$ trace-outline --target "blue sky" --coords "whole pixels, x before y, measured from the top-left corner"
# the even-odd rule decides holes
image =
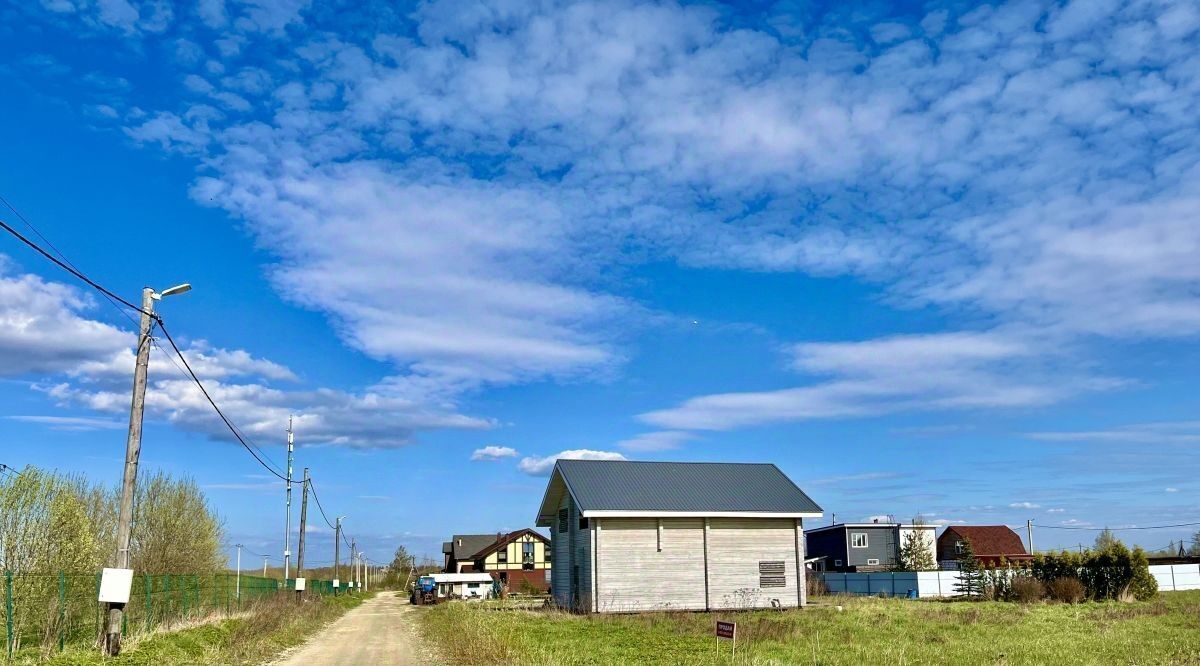
[[[297,415],[298,467],[311,466],[323,503],[377,560],[399,543],[432,555],[446,534],[528,527],[555,456],[775,462],[839,519],[922,514],[943,524],[1036,522],[1038,547],[1092,541],[1092,533],[1049,528],[1148,525],[1198,521],[1197,335],[1200,331],[1200,47],[1200,11],[1188,2],[832,3],[323,3],[300,0],[204,1],[187,6],[125,0],[45,0],[2,8],[0,191],[84,272],[132,299],[142,287],[192,282],[194,291],[159,308],[220,404],[252,439],[281,461],[287,415]],[[133,335],[127,318],[12,241],[0,246],[0,463],[41,465],[116,480],[124,438]],[[282,488],[253,464],[162,352],[153,354],[144,464],[197,478],[227,522],[230,540],[273,555],[282,549]],[[1189,530],[1124,532],[1125,538],[1156,549]],[[328,532],[313,531],[314,549],[331,550]]]

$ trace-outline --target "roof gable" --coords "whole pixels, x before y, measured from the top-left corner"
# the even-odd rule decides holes
[[[474,554],[472,559],[480,559],[484,558],[526,535],[532,536],[537,540],[549,545],[549,539],[545,536],[535,530],[528,528],[525,528],[508,533],[490,545]]]
[[[475,559],[476,553],[488,547],[497,541],[498,534],[471,534],[453,535],[451,543],[452,560],[468,560]]]
[[[773,464],[649,462],[625,461],[560,460],[555,466],[539,516],[539,524],[547,524],[552,520],[557,498],[563,489],[570,493],[583,514],[601,512],[624,512],[710,514],[737,513],[758,514],[819,515],[822,509]]]

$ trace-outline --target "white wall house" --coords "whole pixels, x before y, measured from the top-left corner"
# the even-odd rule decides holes
[[[536,523],[550,529],[556,573],[551,582],[556,605],[584,612],[625,612],[659,610],[709,610],[766,607],[796,607],[805,605],[805,583],[803,518],[820,518],[822,509],[773,464],[695,463],[559,460],[551,475]]]
[[[439,599],[484,599],[491,595],[493,579],[489,573],[436,573],[431,575],[436,585],[436,594]]]

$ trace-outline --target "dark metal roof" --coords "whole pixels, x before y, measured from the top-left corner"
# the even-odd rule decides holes
[[[819,513],[823,510],[773,464],[609,461],[559,459],[555,465],[581,509],[587,511]]]
[[[473,559],[477,553],[500,540],[502,535],[493,533],[489,534],[469,534],[453,535],[451,543],[452,552],[452,558],[456,560],[464,560]]]

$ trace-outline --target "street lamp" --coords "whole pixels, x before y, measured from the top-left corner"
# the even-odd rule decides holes
[[[130,546],[134,491],[140,454],[144,402],[148,370],[150,335],[154,317],[154,302],[166,296],[185,293],[191,289],[190,284],[184,283],[157,293],[150,287],[143,288],[140,324],[126,453],[119,513],[116,552],[114,560],[115,569],[131,570]],[[108,624],[105,645],[107,654],[114,656],[119,655],[124,602],[109,601],[108,606]]]

